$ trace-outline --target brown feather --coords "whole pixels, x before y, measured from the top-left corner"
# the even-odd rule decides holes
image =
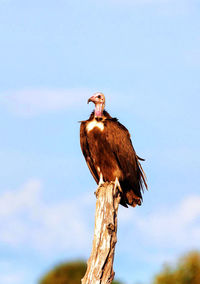
[[[89,119],[85,121],[82,121],[80,129],[80,138],[81,148],[89,168],[96,182],[99,183],[100,173],[101,172],[105,181],[115,181],[116,177],[118,177],[123,193],[121,204],[125,206],[128,204],[134,207],[141,204],[142,199],[143,183],[147,189],[146,177],[139,161],[140,158],[136,154],[131,141],[129,132],[116,118],[112,118],[105,110],[103,113],[103,117],[96,120],[103,123],[103,130],[96,127],[87,132],[87,126],[91,121],[95,120],[94,113],[92,113]]]

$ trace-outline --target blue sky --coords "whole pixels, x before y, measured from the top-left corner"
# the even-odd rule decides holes
[[[34,1],[0,0],[0,110],[1,114],[0,125],[0,252],[0,282],[6,284],[33,284],[50,268],[62,261],[80,258],[86,259],[89,255],[92,244],[95,203],[94,193],[96,186],[82,156],[79,144],[79,121],[88,118],[93,106],[86,104],[88,98],[96,91],[103,91],[106,97],[106,107],[112,116],[116,116],[129,129],[134,146],[139,156],[146,158],[143,166],[148,178],[149,192],[145,192],[143,205],[138,208],[120,208],[119,215],[118,240],[115,259],[116,277],[128,284],[148,284],[166,261],[173,262],[181,254],[193,249],[200,249],[200,193],[199,188],[200,148],[199,116],[200,70],[200,2],[193,0],[153,0],[51,1]]]

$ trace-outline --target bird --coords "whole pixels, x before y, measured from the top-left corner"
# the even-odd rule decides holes
[[[141,205],[143,200],[142,195],[144,188],[148,189],[146,180],[146,176],[142,168],[140,161],[145,161],[137,155],[133,147],[130,134],[126,127],[119,122],[117,118],[113,118],[105,109],[105,97],[103,93],[98,92],[88,99],[88,103],[93,102],[95,107],[88,120],[81,121],[80,128],[80,141],[81,149],[86,161],[88,167],[96,183],[100,186],[105,182],[115,182],[115,185],[119,185],[121,189],[121,199],[120,203],[125,207],[132,206]]]

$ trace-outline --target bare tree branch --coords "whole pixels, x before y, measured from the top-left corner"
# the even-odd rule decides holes
[[[114,182],[106,182],[98,188],[96,193],[97,199],[96,204],[95,223],[95,227],[92,252],[89,259],[86,274],[82,280],[82,284],[104,284],[111,283],[114,277],[113,264],[115,248],[115,245],[117,241],[117,219],[118,207],[121,199],[120,194],[120,188],[116,187],[115,186]]]

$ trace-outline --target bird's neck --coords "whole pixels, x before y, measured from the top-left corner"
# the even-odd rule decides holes
[[[95,117],[102,117],[103,115],[103,110],[104,108],[103,104],[96,104],[95,107]]]

